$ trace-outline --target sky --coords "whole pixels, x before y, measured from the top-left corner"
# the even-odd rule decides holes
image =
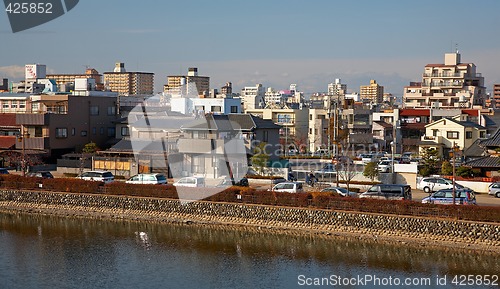
[[[299,90],[308,93],[327,91],[327,84],[339,77],[347,85],[349,93],[359,91],[359,85],[368,85],[371,78],[384,87],[386,91],[400,96],[410,81],[420,81],[425,65],[431,63],[444,63],[444,53],[460,50],[463,62],[473,62],[485,78],[487,89],[491,91],[493,83],[500,83],[500,38],[497,33],[500,26],[500,0],[465,1],[461,0],[428,0],[412,1],[390,0],[307,0],[260,0],[246,1],[238,0],[144,1],[114,0],[81,0],[77,6],[59,18],[26,31],[12,33],[6,12],[0,10],[0,78],[23,79],[25,64],[36,63],[45,64],[49,73],[83,73],[86,67],[93,67],[101,73],[112,71],[116,62],[124,62],[127,71],[155,72],[155,90],[160,91],[168,75],[187,74],[188,67],[198,67],[199,74],[211,78],[211,88],[219,88],[227,82],[233,82],[233,90],[238,91],[245,86],[253,86],[257,83],[277,89],[287,89],[291,83],[296,83]]]

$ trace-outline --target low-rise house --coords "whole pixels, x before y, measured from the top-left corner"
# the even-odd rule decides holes
[[[443,157],[448,158],[450,150],[454,147],[462,151],[463,151],[470,147],[476,140],[486,138],[486,128],[474,122],[468,120],[467,115],[459,115],[452,118],[444,118],[429,124],[425,126],[426,132],[419,144],[420,150],[427,148],[435,148],[439,153],[439,157]]]

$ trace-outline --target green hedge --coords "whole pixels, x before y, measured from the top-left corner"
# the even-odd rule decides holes
[[[391,201],[361,198],[346,198],[333,193],[323,193],[317,192],[293,194],[259,190],[252,188],[235,186],[213,195],[205,199],[206,201],[223,202],[232,202],[293,207],[306,207],[323,209],[398,215],[421,216],[476,221],[500,223],[500,207],[472,206],[453,206],[426,204],[408,201]],[[115,182],[105,185],[101,182],[86,181],[72,178],[43,179],[32,177],[24,177],[17,175],[0,175],[0,188],[4,189],[25,190],[47,190],[60,192],[83,193],[94,193],[101,194],[178,199],[175,187],[171,185],[141,185],[127,184],[123,182]]]

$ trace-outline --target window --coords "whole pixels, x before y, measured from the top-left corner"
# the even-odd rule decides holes
[[[230,108],[230,112],[233,113],[238,113],[238,106],[231,106]]]
[[[107,110],[107,114],[108,116],[112,116],[116,114],[116,107],[114,106],[110,106],[112,107],[108,107]]]
[[[67,138],[68,134],[67,136],[67,128],[56,128],[55,130],[56,138]]]
[[[486,136],[486,132],[484,131],[480,131],[480,138],[485,138]]]
[[[25,109],[26,105],[26,101],[20,101],[19,104],[19,108],[21,109]]]
[[[129,136],[129,128],[127,127],[122,127],[121,130],[121,136]]]
[[[472,131],[466,131],[466,139],[472,139]]]
[[[459,137],[459,132],[455,131],[448,131],[447,134],[447,138],[450,139],[458,139]]]
[[[221,112],[221,106],[212,106],[211,111],[214,112]]]
[[[92,130],[92,134],[95,135],[97,134],[97,131],[96,127],[93,127]]]
[[[264,142],[268,142],[269,140],[269,131],[265,130],[267,131],[263,131],[263,140]]]
[[[115,127],[108,127],[107,132],[107,136],[110,137],[114,137],[115,135]]]
[[[100,127],[100,135],[104,135],[104,127]]]
[[[71,135],[74,136],[76,135],[76,129],[74,128],[72,128]]]
[[[94,116],[99,115],[99,107],[97,106],[90,106],[90,110],[89,114]]]
[[[43,137],[43,132],[42,127],[37,126],[36,128],[35,126],[35,132],[34,136],[37,137]]]
[[[82,130],[81,133],[82,138],[83,137],[87,136],[87,132],[88,134],[87,130]]]

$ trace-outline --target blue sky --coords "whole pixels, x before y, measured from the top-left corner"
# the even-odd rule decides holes
[[[24,63],[45,63],[51,73],[82,73],[87,65],[95,68],[101,73],[112,70],[116,61],[125,62],[127,70],[154,72],[157,91],[165,83],[167,75],[185,73],[190,66],[198,67],[200,74],[211,76],[211,88],[217,88],[230,80],[236,90],[258,83],[280,89],[287,88],[290,83],[297,83],[300,90],[307,92],[325,91],[329,83],[340,77],[350,90],[358,91],[360,85],[368,84],[370,79],[375,79],[391,93],[400,95],[409,81],[419,81],[425,64],[444,62],[444,53],[454,50],[457,42],[464,62],[473,62],[484,76],[489,91],[493,83],[500,83],[500,39],[497,32],[500,27],[500,0],[467,1],[459,0],[384,1],[362,0],[338,1],[332,0],[246,1],[232,0],[152,1],[82,0],[75,8],[60,18],[26,31],[12,34],[6,14],[0,12],[0,76],[15,80],[22,77]]]

